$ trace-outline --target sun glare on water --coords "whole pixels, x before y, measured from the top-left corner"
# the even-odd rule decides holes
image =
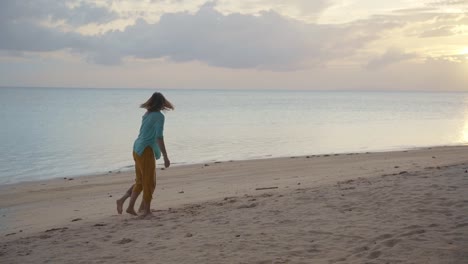
[[[468,125],[465,123],[462,133],[462,137],[461,139],[462,143],[468,144]]]
[[[464,47],[460,52],[459,54],[462,55],[467,55],[468,57],[468,47]]]
[[[462,143],[468,144],[468,107],[465,111],[465,118],[463,126],[463,130],[461,132],[461,139]]]

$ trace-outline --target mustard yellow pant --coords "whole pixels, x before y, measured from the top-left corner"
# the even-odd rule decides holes
[[[143,191],[143,201],[150,203],[152,199],[152,196],[156,186],[156,165],[153,151],[151,147],[146,147],[144,151],[140,157],[135,151],[133,154],[135,165],[136,176],[135,183],[133,188],[133,192],[140,193]]]

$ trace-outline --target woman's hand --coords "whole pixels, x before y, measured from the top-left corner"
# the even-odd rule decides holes
[[[164,158],[164,164],[165,168],[171,167],[170,166],[170,162],[169,158],[165,157]]]
[[[163,137],[159,138],[158,139],[158,144],[164,158],[164,164],[165,168],[168,168],[170,165],[170,161],[168,157],[167,158],[167,153]]]

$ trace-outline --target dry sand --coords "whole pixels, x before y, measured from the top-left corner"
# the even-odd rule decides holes
[[[330,155],[202,164],[176,167],[158,171],[157,189],[153,207],[155,216],[148,220],[140,220],[128,215],[117,215],[114,202],[132,184],[132,173],[114,173],[72,179],[60,179],[4,186],[0,186],[0,263],[445,263],[468,263],[468,147],[443,147],[393,152]],[[265,187],[277,187],[276,189],[256,190]]]

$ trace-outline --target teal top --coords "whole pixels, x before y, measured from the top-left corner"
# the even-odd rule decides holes
[[[153,149],[154,155],[157,160],[161,157],[161,152],[157,143],[157,138],[163,138],[163,133],[165,117],[162,113],[158,111],[159,112],[148,112],[144,114],[142,118],[142,122],[139,133],[138,137],[134,143],[133,149],[140,157],[143,153],[145,148],[149,146]]]

